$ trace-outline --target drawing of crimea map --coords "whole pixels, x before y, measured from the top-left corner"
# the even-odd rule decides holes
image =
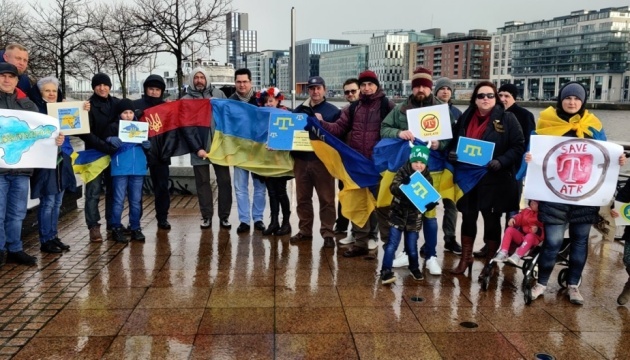
[[[37,140],[50,138],[56,128],[54,125],[42,125],[35,128],[31,129],[27,122],[12,116],[0,116],[0,147],[3,151],[4,155],[0,157],[7,165],[16,165],[22,158],[23,154],[29,151]]]
[[[68,129],[75,129],[80,127],[80,108],[63,108],[58,110],[58,117],[60,120],[61,130]]]

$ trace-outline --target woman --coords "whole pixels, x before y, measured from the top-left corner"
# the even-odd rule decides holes
[[[519,208],[518,190],[515,174],[521,162],[524,151],[524,136],[520,126],[514,115],[505,111],[502,103],[498,101],[497,89],[493,83],[485,81],[478,84],[473,91],[469,107],[459,119],[449,153],[449,162],[457,160],[455,149],[461,136],[495,143],[491,161],[483,168],[457,163],[455,169],[456,177],[460,177],[464,172],[470,172],[468,178],[473,179],[472,173],[476,173],[478,181],[457,203],[458,210],[462,213],[461,235],[462,239],[462,257],[457,267],[450,272],[454,274],[463,274],[467,267],[471,273],[473,261],[472,251],[477,231],[477,220],[479,212],[483,215],[484,239],[488,248],[485,265],[493,258],[501,243],[501,228],[500,219],[502,214]],[[487,272],[496,268],[486,266],[479,276],[480,279],[489,275]]]
[[[544,225],[546,237],[538,263],[539,268],[538,281],[531,290],[532,301],[543,294],[556,261],[556,257],[563,242],[565,230],[568,226],[571,241],[567,281],[569,301],[577,305],[582,305],[584,301],[579,291],[578,286],[588,253],[588,239],[591,226],[598,221],[599,207],[563,204],[545,201],[539,201],[539,219]],[[550,107],[540,113],[540,117],[537,123],[536,131],[537,135],[549,135],[606,140],[602,122],[585,109],[586,101],[586,91],[582,85],[576,82],[569,82],[560,89],[556,109]],[[619,158],[620,165],[625,165],[625,155]],[[526,161],[531,161],[531,154],[527,154]]]
[[[38,218],[40,245],[40,251],[48,253],[60,253],[71,248],[58,238],[58,220],[64,192],[68,190],[74,192],[76,188],[76,179],[72,167],[72,161],[69,156],[73,151],[69,138],[61,134],[57,139],[57,145],[60,146],[58,154],[57,167],[53,169],[35,169],[31,179],[31,199],[39,198]],[[58,101],[59,81],[53,76],[40,79],[30,92],[29,96],[38,107],[41,114],[47,114],[47,103],[54,103]],[[89,111],[89,102],[85,102],[84,108]]]

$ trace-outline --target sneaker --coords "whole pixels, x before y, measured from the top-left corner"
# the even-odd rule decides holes
[[[226,229],[231,229],[231,225],[229,221],[227,219],[224,219],[220,220],[220,227]]]
[[[410,266],[409,265],[408,255],[404,252],[401,252],[393,261],[393,263],[392,267],[397,268],[406,267]]]
[[[454,253],[455,254],[459,255],[462,253],[462,249],[460,245],[461,244],[458,244],[455,238],[456,237],[445,237],[444,251],[449,251]]]
[[[347,245],[352,244],[355,242],[355,238],[353,234],[351,233],[345,238],[340,240],[339,243],[339,244],[343,245]]]
[[[512,264],[516,266],[519,266],[520,260],[521,259],[519,255],[515,253],[514,252],[507,260],[507,262]]]
[[[121,228],[116,228],[112,229],[112,237],[114,241],[121,243],[128,243],[128,240],[123,232],[123,229]]]
[[[569,299],[572,304],[581,305],[583,305],[584,301],[583,297],[580,293],[577,285],[569,285],[568,288],[568,293]]]
[[[37,259],[33,256],[28,255],[28,254],[23,251],[20,251],[16,252],[8,252],[7,255],[7,262],[11,262],[20,264],[25,265],[32,266],[37,264]]]
[[[493,258],[493,261],[498,262],[505,262],[508,258],[508,254],[506,251],[502,250]]]
[[[378,244],[376,240],[374,239],[369,239],[368,242],[368,248],[369,250],[373,250],[377,248],[378,246]]]
[[[440,266],[435,256],[432,256],[426,261],[425,266],[429,271],[430,275],[441,275],[442,271]]]
[[[424,277],[422,271],[419,269],[410,269],[411,274],[414,279],[414,280],[419,281],[424,280]]]
[[[381,281],[383,285],[392,283],[396,281],[397,279],[394,273],[390,270],[383,270],[381,273]]]
[[[544,293],[546,286],[539,283],[537,283],[532,287],[531,292],[531,298],[532,302],[534,300]]]
[[[131,239],[134,240],[141,241],[145,241],[146,237],[145,236],[142,232],[141,229],[135,229],[137,230],[132,230],[131,235]]]
[[[207,229],[211,227],[211,220],[208,218],[202,218],[202,220],[200,226],[201,229]]]
[[[89,238],[91,242],[102,242],[103,240],[100,230],[100,225],[96,225],[89,229]]]
[[[166,220],[164,221],[158,221],[158,223],[157,225],[159,229],[168,230],[172,229],[171,228],[171,224],[167,221]]]

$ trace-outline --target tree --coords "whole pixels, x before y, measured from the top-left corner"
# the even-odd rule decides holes
[[[135,0],[137,7],[135,14],[141,26],[145,31],[154,33],[159,38],[163,51],[173,54],[176,59],[176,71],[180,96],[182,95],[183,76],[182,67],[182,61],[185,57],[184,50],[187,43],[198,43],[197,48],[219,44],[223,41],[225,32],[225,17],[231,10],[231,0]]]
[[[21,43],[23,40],[19,25],[23,22],[26,17],[26,13],[21,6],[18,5],[17,1],[9,0],[0,0],[0,50],[4,50],[9,43]]]

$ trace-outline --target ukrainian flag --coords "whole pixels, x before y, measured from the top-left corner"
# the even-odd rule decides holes
[[[90,149],[71,154],[71,158],[73,158],[73,169],[75,173],[79,175],[85,185],[86,184],[93,180],[109,166],[111,160],[110,156],[94,149]]]
[[[293,160],[288,151],[269,151],[266,146],[268,135],[270,113],[286,112],[280,109],[267,107],[257,107],[247,103],[239,101],[222,99],[211,99],[212,114],[215,125],[214,134],[209,154],[209,158],[212,163],[227,166],[236,166],[260,175],[273,177],[286,176],[293,176]]]
[[[343,182],[344,187],[339,194],[339,200],[342,206],[342,214],[351,221],[361,227],[367,223],[370,215],[374,210],[376,201],[370,188],[374,188],[379,184],[380,176],[372,161],[368,159],[323,129],[316,118],[309,117],[305,129],[316,135],[320,140],[311,140],[311,144],[317,157],[322,161],[331,175]]]

